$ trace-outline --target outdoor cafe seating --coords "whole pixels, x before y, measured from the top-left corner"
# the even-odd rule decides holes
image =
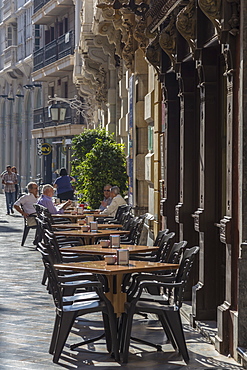
[[[194,247],[185,250],[180,266],[176,275],[171,277],[164,275],[154,275],[148,277],[145,275],[140,274],[131,292],[129,291],[127,301],[125,305],[125,314],[123,314],[122,333],[123,363],[127,363],[128,361],[129,348],[131,336],[131,330],[134,314],[139,312],[156,314],[162,325],[167,336],[175,350],[178,349],[187,364],[189,360],[189,357],[186,345],[180,314],[180,309],[182,305],[183,295],[195,257],[199,250],[199,247]],[[150,292],[152,288],[168,290],[169,292],[173,289],[173,295],[169,294],[165,302],[156,297],[150,298],[153,294],[149,293],[149,299],[143,299],[142,292],[147,289]],[[169,301],[170,296],[173,296],[173,300],[172,305]]]
[[[121,354],[122,361],[127,363],[131,338],[142,342],[141,338],[132,338],[131,331],[134,314],[157,314],[168,339],[176,350],[178,349],[184,360],[188,362],[189,358],[180,317],[180,308],[182,304],[183,294],[194,259],[199,247],[185,249],[187,242],[183,241],[172,245],[171,241],[175,234],[166,229],[159,233],[154,243],[156,251],[132,254],[134,258],[128,266],[108,266],[102,258],[95,253],[91,255],[88,247],[88,253],[80,254],[80,247],[68,242],[66,244],[60,243],[53,231],[53,225],[43,210],[37,217],[43,240],[39,245],[45,268],[45,275],[48,280],[48,289],[53,295],[56,308],[56,315],[50,349],[54,362],[58,362],[65,343],[76,317],[92,312],[102,312],[106,345],[109,353],[114,353],[114,357],[118,362]],[[134,231],[131,236],[133,245],[137,243],[144,221],[144,217],[134,218],[135,224]],[[81,342],[70,347],[73,348],[98,339],[92,338],[85,342]],[[159,350],[160,346],[143,341]],[[132,245],[127,242],[125,248]],[[78,254],[72,249],[77,248]],[[85,293],[84,297],[79,295]]]
[[[59,277],[48,254],[41,250],[43,260],[49,282],[49,289],[52,294],[56,310],[56,316],[50,346],[49,353],[53,355],[53,362],[58,363],[62,351],[73,324],[77,317],[96,312],[101,312],[104,325],[107,348],[110,353],[113,352],[116,360],[119,361],[119,352],[117,336],[117,328],[112,305],[111,304],[104,293],[102,282],[93,278],[90,280],[87,274],[87,279],[78,281],[76,288],[81,288],[85,289],[85,292],[78,294],[74,294],[70,296],[64,296],[63,294],[66,282],[70,282],[70,277],[63,278],[61,282]]]

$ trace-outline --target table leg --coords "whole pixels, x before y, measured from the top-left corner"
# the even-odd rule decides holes
[[[114,308],[114,311],[118,318],[124,311],[124,305],[126,301],[126,293],[122,292],[122,288],[123,274],[119,274],[115,276],[108,276],[107,279],[108,277],[109,292],[106,293],[107,298],[110,300]]]

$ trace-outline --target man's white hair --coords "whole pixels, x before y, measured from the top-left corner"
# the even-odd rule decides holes
[[[112,192],[116,195],[120,194],[120,190],[118,186],[115,186],[111,187],[111,192]]]
[[[42,193],[44,194],[48,191],[46,190],[53,189],[54,190],[53,186],[49,184],[45,184],[42,188]]]

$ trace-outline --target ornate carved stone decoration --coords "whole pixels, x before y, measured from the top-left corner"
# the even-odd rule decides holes
[[[157,72],[159,74],[160,74],[160,70],[161,52],[161,48],[159,42],[159,36],[157,36],[148,46],[146,49],[146,58],[149,63],[151,63]]]
[[[171,61],[172,66],[176,65],[175,64],[176,42],[176,34],[175,21],[175,17],[171,17],[171,19],[168,25],[161,32],[159,36],[159,43],[161,47],[164,51],[169,57]]]
[[[146,20],[142,19],[136,24],[136,25],[133,32],[134,39],[138,42],[140,48],[144,50],[148,44],[149,40],[146,36],[145,32],[147,25],[147,24]]]
[[[108,40],[110,44],[115,44],[116,50],[116,54],[120,56],[118,57],[122,57],[121,42],[121,32],[118,30],[116,30],[112,22],[102,21],[104,22],[100,22],[98,26],[98,34],[105,36],[107,36]]]
[[[189,4],[184,8],[181,10],[177,17],[176,25],[177,29],[182,36],[183,36],[188,43],[193,53],[195,49],[195,33],[196,19],[196,15],[195,0],[190,0]]]
[[[240,19],[240,7],[239,0],[227,0],[227,2],[231,3],[232,9],[232,14],[231,18],[228,22],[231,27],[231,30],[229,31],[231,35],[235,36],[239,33]]]
[[[96,91],[96,100],[101,103],[103,102],[106,103],[107,101],[107,88],[106,77],[106,73],[103,68],[100,68],[99,71],[98,76],[96,79],[98,86],[97,90]]]
[[[123,49],[122,54],[122,58],[124,59],[126,67],[132,71],[133,72],[134,51],[133,42],[134,42],[133,33],[133,24],[126,19],[124,23],[126,27],[127,35],[128,33],[128,38]]]
[[[107,42],[107,37],[102,36],[100,35],[96,35],[93,40],[94,45],[99,48],[102,48],[103,52],[108,56],[108,60],[109,66],[111,66],[113,69],[116,65],[115,60],[115,48],[114,44],[109,44],[108,40]]]
[[[221,0],[198,0],[198,4],[201,9],[206,16],[208,17],[215,27],[217,31],[218,34],[220,34],[221,26],[220,20],[220,16]]]
[[[160,0],[158,1],[152,1],[150,5],[150,7],[147,11],[145,15],[148,20],[148,18],[152,19],[148,27],[149,32],[154,32],[159,26],[162,23],[168,18],[173,11],[183,0]]]

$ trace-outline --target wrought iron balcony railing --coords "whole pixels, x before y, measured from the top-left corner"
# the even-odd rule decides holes
[[[80,125],[86,124],[85,119],[81,115],[77,115],[75,110],[70,108],[68,104],[64,103],[61,103],[62,106],[66,107],[66,111],[65,120],[59,123],[51,121],[51,117],[48,116],[48,107],[44,107],[36,109],[33,112],[33,129],[37,129],[42,128],[59,125],[70,124],[82,124]]]
[[[67,33],[54,40],[48,44],[44,47],[34,52],[34,61],[33,65],[34,71],[36,71],[68,55],[73,55],[74,51],[74,30],[72,30]]]
[[[34,13],[35,13],[40,9],[47,3],[51,0],[34,0]]]

